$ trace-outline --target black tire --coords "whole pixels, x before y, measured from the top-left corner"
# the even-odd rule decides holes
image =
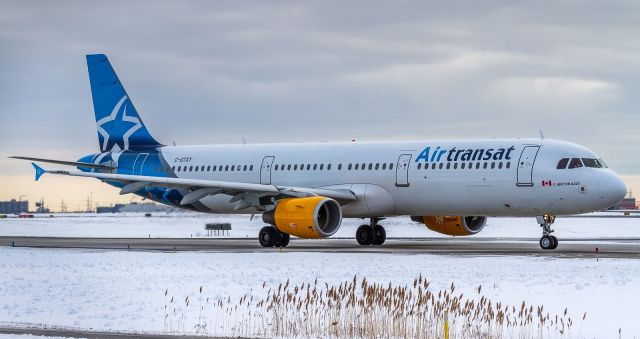
[[[376,225],[373,230],[373,235],[374,233],[372,244],[375,245],[381,245],[385,242],[386,238],[386,233],[385,228],[379,225]]]
[[[362,225],[360,226],[359,226],[356,232],[356,239],[359,245],[371,245],[372,243],[373,237],[373,233],[371,227],[368,225]]]
[[[541,248],[545,250],[549,250],[554,248],[553,246],[555,242],[554,241],[552,237],[548,235],[543,235],[545,236],[542,236],[539,242]]]
[[[558,241],[557,237],[553,236],[550,236],[553,241],[553,245],[551,249],[556,249],[558,246]]]
[[[276,243],[276,247],[287,247],[290,241],[290,235],[286,233],[279,232],[280,234],[280,238],[277,244]]]
[[[274,227],[270,226],[265,226],[260,230],[259,235],[259,241],[261,246],[264,247],[274,247],[278,241],[279,236],[277,231]]]

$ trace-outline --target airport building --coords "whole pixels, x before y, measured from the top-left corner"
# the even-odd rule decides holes
[[[141,213],[162,212],[166,212],[174,210],[167,206],[157,204],[148,202],[149,203],[141,203],[133,202],[129,204],[116,204],[113,206],[100,206],[96,208],[96,213]]]
[[[29,210],[29,204],[27,200],[23,200],[17,201],[13,199],[9,201],[0,201],[0,214],[14,214],[27,213]]]

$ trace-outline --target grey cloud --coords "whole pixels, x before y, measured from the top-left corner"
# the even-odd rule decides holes
[[[84,54],[106,52],[151,131],[162,141],[184,143],[240,142],[242,136],[253,142],[371,139],[462,138],[534,136],[541,127],[547,136],[578,142],[602,154],[613,167],[627,174],[636,174],[640,160],[628,157],[629,151],[639,149],[637,100],[640,65],[640,4],[632,1],[598,2],[564,2],[542,1],[533,3],[388,1],[232,2],[157,2],[7,1],[0,5],[0,115],[11,122],[0,126],[0,156],[16,153],[73,157],[96,150],[97,142]],[[6,172],[24,171],[22,164],[0,160]]]

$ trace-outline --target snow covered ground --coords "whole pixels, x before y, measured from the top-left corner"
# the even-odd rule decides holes
[[[354,273],[373,282],[409,284],[420,273],[429,280],[434,291],[445,289],[453,282],[459,290],[470,296],[479,285],[483,286],[483,294],[493,300],[518,306],[525,300],[528,304],[543,305],[548,312],[560,314],[567,306],[576,324],[571,337],[617,337],[620,328],[625,339],[640,335],[637,307],[640,290],[640,259],[598,259],[521,256],[409,255],[316,253],[275,253],[137,252],[98,250],[37,249],[2,247],[0,254],[0,323],[34,323],[92,329],[145,331],[162,332],[164,328],[164,307],[172,296],[181,301],[188,296],[193,301],[188,308],[179,302],[179,311],[185,314],[182,327],[184,332],[193,332],[199,316],[198,303],[207,296],[213,300],[231,298],[236,300],[246,293],[261,294],[263,282],[274,287],[290,278],[292,284],[314,281],[334,283],[353,279]],[[209,334],[226,334],[222,329],[211,328]],[[579,319],[587,311],[587,319],[584,323]],[[198,293],[202,285],[203,295]]]
[[[256,237],[260,228],[265,226],[259,215],[251,221],[249,215],[221,215],[182,213],[169,214],[163,213],[154,213],[152,217],[146,217],[142,214],[77,214],[57,215],[53,217],[41,216],[29,219],[9,218],[0,220],[0,236],[43,236],[66,237],[138,237],[177,238],[204,237],[208,234],[203,227],[209,222],[228,222],[232,224],[231,237]],[[619,218],[558,218],[553,226],[556,231],[555,235],[560,239],[577,238],[640,238],[640,218],[621,217]],[[534,218],[488,218],[487,224],[484,230],[473,237],[511,237],[540,238],[541,231]],[[407,217],[395,217],[381,221],[386,229],[388,237],[447,237],[426,229],[424,225],[413,222]],[[334,237],[354,237],[356,228],[365,221],[360,219],[345,219],[341,227]],[[594,214],[601,216],[607,213]],[[620,212],[612,215],[620,216]]]
[[[239,298],[246,293],[263,294],[262,284],[276,286],[290,278],[293,284],[314,281],[336,283],[351,279],[356,274],[373,282],[410,284],[419,273],[431,280],[433,291],[445,289],[452,283],[468,296],[481,284],[484,294],[493,300],[518,306],[524,300],[527,304],[542,305],[551,313],[560,313],[567,307],[575,320],[587,313],[587,321],[576,320],[572,337],[577,337],[579,327],[584,337],[617,337],[620,327],[623,337],[640,337],[640,324],[637,320],[640,289],[640,259],[609,259],[518,256],[427,255],[334,253],[281,253],[139,252],[69,249],[39,249],[0,247],[0,323],[26,323],[94,329],[162,332],[165,327],[164,308],[169,298],[199,300],[199,287],[203,287],[203,295],[212,299]],[[204,224],[208,222],[231,222],[231,237],[255,237],[263,224],[259,217],[250,222],[249,216],[178,213],[174,214],[155,214],[150,218],[140,214],[122,215],[71,215],[28,219],[0,219],[0,236],[116,237],[205,237]],[[559,238],[640,238],[640,218],[558,218],[554,227]],[[490,218],[484,231],[474,237],[510,237],[539,238],[540,231],[533,218]],[[405,217],[383,220],[389,237],[442,237]],[[193,332],[199,316],[198,307],[182,305],[179,311],[185,314],[182,326],[184,332]],[[336,237],[352,237],[361,220],[345,220]],[[230,334],[224,329],[210,329],[209,334]]]

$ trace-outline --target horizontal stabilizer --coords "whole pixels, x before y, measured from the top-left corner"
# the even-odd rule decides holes
[[[72,166],[79,167],[93,168],[109,170],[115,169],[115,167],[106,165],[89,163],[57,160],[27,157],[17,156],[10,156],[9,158],[24,160],[43,162],[56,164]]]
[[[35,181],[38,181],[41,176],[45,173],[46,173],[46,170],[45,170],[41,167],[36,164],[36,163],[33,162],[31,163],[35,170]]]

